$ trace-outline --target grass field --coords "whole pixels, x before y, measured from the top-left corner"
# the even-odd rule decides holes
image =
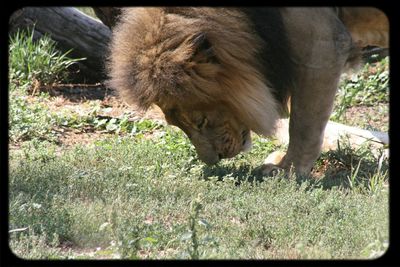
[[[38,49],[29,42],[29,34],[21,34],[10,53],[9,122],[9,210],[10,248],[17,256],[28,259],[251,259],[364,259],[380,257],[389,245],[388,160],[382,151],[374,152],[367,146],[352,150],[343,140],[339,150],[323,153],[316,163],[312,178],[278,175],[274,177],[259,177],[251,172],[274,150],[282,148],[269,139],[254,135],[252,151],[224,161],[213,167],[208,167],[198,160],[193,147],[181,131],[158,120],[142,118],[132,120],[133,112],[128,109],[117,116],[111,116],[118,107],[106,104],[103,99],[93,100],[67,101],[65,95],[54,95],[50,92],[32,92],[33,82],[51,84],[67,79],[68,73],[64,71],[72,62],[66,54],[64,62],[46,72],[47,76],[37,76],[42,65],[33,58],[29,70],[18,64],[22,55]],[[334,120],[366,128],[388,131],[388,58],[380,62],[365,67],[359,74],[346,77],[342,80],[335,107]]]

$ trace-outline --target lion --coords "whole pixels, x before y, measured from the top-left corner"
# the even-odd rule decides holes
[[[320,153],[325,127],[331,114],[339,79],[346,66],[360,56],[360,50],[365,44],[359,41],[355,42],[345,24],[356,25],[350,18],[353,13],[341,8],[223,8],[201,7],[136,7],[123,9],[118,22],[114,27],[107,67],[110,78],[108,82],[109,86],[116,89],[121,97],[129,103],[134,103],[144,110],[155,104],[163,111],[167,122],[180,128],[192,142],[200,159],[210,166],[225,158],[230,158],[251,148],[251,132],[266,136],[273,135],[277,119],[290,115],[289,132],[290,139],[286,153],[278,153],[276,157],[271,157],[258,169],[265,175],[276,169],[288,170],[293,167],[297,174],[308,175]]]

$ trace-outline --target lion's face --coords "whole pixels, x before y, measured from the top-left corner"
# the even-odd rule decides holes
[[[178,127],[183,130],[190,139],[192,143],[195,147],[199,157],[203,161],[207,164],[216,164],[220,159],[233,157],[239,153],[250,149],[251,143],[250,130],[242,124],[226,106],[220,104],[217,105],[186,108],[181,106],[168,107],[163,109],[167,122]]]

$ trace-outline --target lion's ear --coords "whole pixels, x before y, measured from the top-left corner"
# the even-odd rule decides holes
[[[194,34],[191,39],[191,40],[193,47],[193,57],[199,57],[199,56],[203,58],[208,62],[212,61],[213,62],[217,62],[217,60],[211,43],[207,37],[206,33],[201,32],[201,33]]]

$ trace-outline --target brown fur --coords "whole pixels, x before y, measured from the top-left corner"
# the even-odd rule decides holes
[[[346,27],[350,33],[352,37],[353,41],[358,47],[375,46],[386,48],[390,47],[389,46],[389,22],[384,12],[376,8],[360,7],[343,7],[339,9],[339,17],[343,22]]]
[[[135,103],[146,109],[152,104],[157,104],[164,110],[176,106],[182,106],[191,107],[195,105],[201,105],[212,102],[216,105],[225,103],[232,113],[236,114],[247,127],[259,133],[270,135],[277,117],[277,104],[272,96],[271,91],[266,85],[263,76],[257,68],[257,52],[261,41],[254,35],[245,16],[234,9],[223,9],[201,8],[178,9],[166,8],[130,8],[125,10],[121,18],[121,23],[115,27],[111,49],[110,68],[111,86],[118,89],[123,98]],[[201,51],[197,54],[196,37],[201,38],[203,33],[212,46],[212,56],[216,57],[217,63],[203,55]]]
[[[229,8],[128,8],[123,11],[120,21],[114,28],[109,61],[110,86],[117,89],[124,99],[146,109],[155,103],[162,109],[168,122],[179,127],[188,135],[202,160],[210,164],[216,163],[222,158],[228,158],[248,149],[251,143],[250,130],[260,134],[269,135],[273,132],[275,124],[290,95],[290,139],[287,152],[278,162],[268,163],[261,167],[262,172],[268,172],[275,166],[288,169],[293,165],[298,173],[308,173],[319,154],[325,127],[331,112],[338,82],[346,64],[351,61],[360,49],[360,42],[354,42],[344,24],[348,12],[331,8],[261,8],[257,10]]]
[[[389,48],[389,21],[385,14],[380,9],[365,7],[342,7],[338,9],[338,16],[352,36],[354,46],[347,63],[346,71],[351,69],[351,72],[358,71],[363,66],[364,62],[362,57],[363,53],[362,49],[371,46],[376,46],[382,48]]]

